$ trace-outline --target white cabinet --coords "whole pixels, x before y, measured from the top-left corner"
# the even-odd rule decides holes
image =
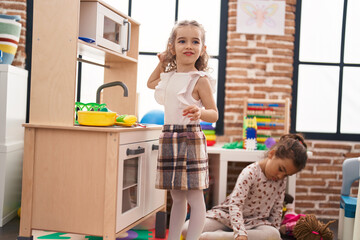
[[[24,134],[24,130],[21,124],[25,123],[26,109],[27,85],[27,78],[28,74],[27,70],[17,67],[9,65],[4,64],[0,64],[0,145],[7,145],[11,143],[23,142]]]
[[[26,70],[16,67],[10,65],[0,64],[0,227],[1,227],[17,215],[17,211],[20,206],[21,194],[21,183],[22,163],[24,144],[24,130],[21,124],[25,123],[27,87],[27,77],[28,73]]]

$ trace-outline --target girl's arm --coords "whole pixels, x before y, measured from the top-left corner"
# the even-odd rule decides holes
[[[283,205],[284,198],[285,194],[285,190],[286,182],[285,183],[283,189],[278,192],[278,199],[275,203],[270,212],[270,215],[268,219],[272,226],[278,229],[280,228],[281,220]]]
[[[160,81],[160,74],[165,70],[163,66],[163,62],[164,56],[165,53],[161,53],[157,55],[160,61],[159,62],[157,66],[152,73],[149,78],[147,82],[147,84],[148,88],[153,89],[157,86]]]
[[[212,92],[209,80],[207,77],[200,77],[197,82],[196,84],[193,92],[197,93],[198,97],[201,101],[205,109],[200,109],[195,106],[189,106],[184,109],[183,115],[186,116],[190,117],[190,120],[196,120],[200,118],[203,121],[212,123],[217,121],[218,119],[218,112]]]
[[[251,165],[247,167],[240,173],[233,191],[231,194],[231,200],[234,204],[231,205],[229,209],[230,219],[234,232],[235,239],[247,239],[247,235],[244,223],[243,212],[245,202],[248,197],[251,186],[253,184],[254,178],[251,176],[254,176],[253,168],[250,167]]]
[[[233,205],[229,207],[229,209],[230,219],[234,233],[235,239],[238,240],[247,239],[247,235],[244,223],[243,214],[243,206],[240,207],[235,205]],[[236,197],[232,200],[237,201]]]

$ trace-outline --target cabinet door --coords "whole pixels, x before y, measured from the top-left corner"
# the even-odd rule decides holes
[[[117,204],[116,233],[141,218],[144,214],[145,187],[144,185],[145,179],[146,142],[141,142],[139,143],[121,145],[119,151],[119,158],[118,181]]]
[[[166,190],[160,190],[155,188],[155,184],[157,168],[157,160],[159,141],[157,140],[153,140],[155,141],[150,141],[146,143],[148,152],[147,151],[146,169],[146,173],[147,179],[146,183],[145,198],[146,203],[145,204],[145,215],[148,214],[158,208],[165,204],[165,196]]]

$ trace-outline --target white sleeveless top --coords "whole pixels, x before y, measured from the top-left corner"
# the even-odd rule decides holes
[[[192,124],[199,124],[201,120],[191,121],[187,116],[183,116],[183,109],[191,105],[195,105],[202,108],[203,106],[200,100],[196,100],[192,97],[192,93],[195,86],[199,78],[205,76],[209,78],[213,94],[215,91],[215,87],[216,81],[207,73],[202,71],[182,72],[178,73],[174,71],[166,73],[161,73],[160,78],[161,80],[155,88],[155,98],[158,103],[164,106],[164,124],[177,124],[181,125]]]

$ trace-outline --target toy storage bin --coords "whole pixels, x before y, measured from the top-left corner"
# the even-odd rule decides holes
[[[24,129],[21,124],[25,123],[26,111],[27,83],[28,72],[26,70],[6,64],[0,64],[0,228],[18,214],[17,211],[20,206],[21,192],[22,166],[24,139]]]

